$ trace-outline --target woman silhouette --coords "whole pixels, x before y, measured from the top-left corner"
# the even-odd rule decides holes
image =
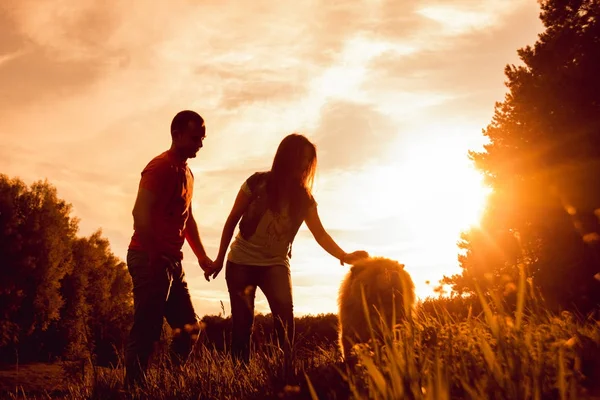
[[[304,221],[319,245],[330,254],[340,260],[341,264],[347,263],[351,264],[357,260],[369,256],[366,251],[344,252],[323,228],[312,193],[312,188],[317,162],[316,148],[304,135],[292,134],[284,138],[278,148],[270,171],[255,173],[246,180],[239,191],[223,229],[218,256],[214,262],[212,277],[216,278],[223,266],[225,255],[237,224],[241,217],[239,233],[231,245],[226,264],[226,280],[230,297],[233,328],[231,349],[233,358],[248,364],[250,357],[250,339],[254,316],[254,304],[256,288],[260,288],[267,299],[273,316],[278,342],[283,348],[287,366],[294,337],[294,323],[290,265],[292,242]]]

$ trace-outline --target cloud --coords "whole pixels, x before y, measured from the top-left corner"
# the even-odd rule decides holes
[[[22,55],[23,55],[24,52],[22,51],[15,51],[17,52],[2,54],[4,55],[0,55],[0,66],[5,63],[7,63],[12,60],[17,58]]]
[[[17,27],[17,23],[9,12],[6,4],[0,4],[0,54],[4,57],[9,54],[18,52],[21,49],[25,42],[24,38],[19,33]]]
[[[78,2],[76,6],[71,5],[64,1],[58,1],[42,3],[24,0],[11,2],[4,6],[6,11],[15,21],[19,33],[30,42],[48,50],[52,56],[58,59],[67,60],[94,58],[106,48],[107,40],[115,26],[115,18],[111,15],[112,7],[89,1]]]
[[[78,2],[77,6],[63,2],[35,2],[24,0],[22,1],[10,1],[0,6],[2,11],[1,24],[0,54],[7,50],[19,55],[1,63],[0,86],[3,91],[0,102],[1,109],[13,111],[26,104],[48,99],[54,101],[85,91],[90,85],[99,80],[103,73],[123,57],[123,49],[112,47],[109,40],[116,26],[117,21],[110,7],[93,2]],[[13,79],[17,75],[21,79]]]
[[[78,61],[69,61],[59,62],[52,59],[41,48],[31,48],[23,52],[15,54],[12,58],[0,62],[0,94],[0,108],[13,112],[22,106],[43,100],[55,101],[76,93],[84,92],[87,86],[92,84],[102,73],[101,65]],[[18,80],[13,78],[19,76]]]
[[[466,118],[470,118],[492,108],[495,101],[501,99],[502,86],[489,84],[504,80],[504,64],[518,62],[515,42],[522,40],[522,47],[528,43],[524,40],[519,38],[528,37],[534,38],[541,28],[541,24],[531,24],[531,18],[538,8],[532,3],[516,2],[510,7],[502,3],[494,3],[486,8],[475,6],[470,2],[464,2],[461,7],[451,5],[424,7],[425,13],[432,12],[440,23],[462,21],[452,16],[462,15],[464,29],[456,36],[432,35],[419,51],[412,54],[403,55],[387,52],[373,59],[369,66],[369,74],[362,86],[372,93],[382,93],[398,90],[414,93],[446,94],[446,99],[437,104],[431,104],[427,111],[443,112],[446,116],[457,113]],[[527,28],[516,30],[514,26],[522,26]],[[494,13],[494,6],[500,10]]]
[[[325,170],[338,169],[343,170],[360,168],[367,162],[377,160],[392,138],[397,136],[399,129],[389,118],[377,111],[370,105],[356,103],[345,101],[330,101],[321,110],[321,114],[318,125],[314,132],[314,139],[318,144],[319,168]]]

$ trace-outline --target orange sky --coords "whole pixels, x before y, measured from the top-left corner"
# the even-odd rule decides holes
[[[480,149],[485,142],[480,130],[490,122],[495,101],[504,99],[504,64],[518,62],[516,49],[534,43],[542,29],[535,0],[430,0],[313,1],[178,1],[162,2],[130,1],[4,0],[0,5],[0,172],[31,181],[46,178],[57,187],[61,197],[74,205],[74,215],[81,218],[80,235],[87,235],[101,227],[114,252],[124,260],[133,222],[131,212],[141,170],[150,159],[170,146],[169,121],[181,109],[197,110],[208,124],[205,148],[189,163],[196,177],[194,209],[209,256],[215,257],[222,225],[242,182],[254,171],[268,169],[280,139],[294,131],[305,133],[318,147],[319,163],[315,192],[324,226],[346,251],[364,248],[374,255],[390,256],[406,264],[420,296],[431,295],[432,282],[458,271],[456,242],[459,230],[475,222],[484,194],[478,174],[471,170],[466,155],[468,149]],[[296,315],[335,312],[338,286],[346,269],[316,244],[304,226],[293,245],[292,274]],[[205,282],[187,244],[184,263],[198,315],[219,313],[221,300],[229,312],[224,273],[214,282]],[[268,311],[263,295],[257,295],[257,311]]]

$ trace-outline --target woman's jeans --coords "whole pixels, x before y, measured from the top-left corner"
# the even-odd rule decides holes
[[[289,360],[294,338],[294,323],[292,293],[290,274],[289,268],[285,266],[257,266],[236,264],[228,261],[226,265],[226,279],[231,303],[232,325],[232,341],[231,345],[232,357],[247,364],[250,358],[250,343],[254,314],[254,307],[256,288],[260,288],[264,294],[269,304],[274,320],[274,326],[279,344],[284,351],[285,358]]]

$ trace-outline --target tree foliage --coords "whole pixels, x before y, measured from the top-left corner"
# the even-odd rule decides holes
[[[528,46],[517,51],[523,66],[508,65],[505,70],[508,91],[503,102],[497,103],[492,121],[482,133],[490,139],[483,152],[471,152],[470,156],[493,190],[486,212],[479,227],[464,234],[460,246],[465,252],[458,258],[464,273],[444,279],[459,292],[473,292],[476,281],[485,289],[500,288],[509,281],[515,282],[521,265],[553,308],[576,308],[586,311],[598,306],[600,289],[594,276],[599,270],[600,161],[600,2],[596,0],[541,0],[541,19],[545,27],[534,46]]]
[[[124,263],[112,253],[108,242],[99,231],[86,238],[77,238],[78,220],[70,216],[73,207],[57,196],[56,189],[46,181],[35,182],[29,187],[20,180],[0,175],[0,352],[11,359],[18,355],[21,360],[88,357],[113,353],[113,346],[123,346],[132,311],[131,282]]]

